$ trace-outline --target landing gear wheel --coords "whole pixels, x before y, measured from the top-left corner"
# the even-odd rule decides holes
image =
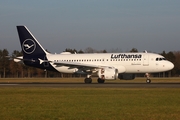
[[[103,79],[98,78],[97,81],[99,83],[104,83],[106,81]]]
[[[151,80],[149,79],[146,80],[147,83],[151,83]]]
[[[151,83],[150,75],[151,74],[147,73],[145,74],[146,78],[147,76],[146,83]]]
[[[84,81],[86,83],[92,83],[92,79],[90,78],[85,78]]]

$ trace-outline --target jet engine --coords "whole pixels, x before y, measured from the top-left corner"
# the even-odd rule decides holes
[[[110,80],[114,79],[115,80],[118,76],[118,70],[114,68],[101,68],[100,70],[99,68],[98,74],[99,78],[105,80],[106,79]]]

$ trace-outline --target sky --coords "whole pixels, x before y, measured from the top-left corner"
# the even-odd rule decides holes
[[[17,25],[26,25],[28,28],[44,48],[53,53],[59,53],[63,51],[67,48],[79,50],[84,50],[89,47],[98,50],[106,50],[110,52],[117,50],[120,52],[125,52],[129,51],[133,48],[135,48],[140,52],[146,50],[150,52],[162,53],[163,51],[167,52],[174,51],[180,51],[180,0],[31,0],[27,1],[11,0],[0,0],[0,50],[7,49],[11,53],[15,50],[21,51],[19,39],[16,28]]]

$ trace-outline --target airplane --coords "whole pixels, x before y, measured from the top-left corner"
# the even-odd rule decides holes
[[[26,65],[46,70],[54,71],[64,73],[72,73],[87,74],[87,76],[84,80],[85,83],[92,83],[92,79],[91,76],[95,73],[98,77],[97,82],[100,83],[104,83],[106,79],[107,80],[115,80],[119,78],[121,80],[131,80],[135,79],[135,74],[138,73],[145,73],[147,78],[146,79],[146,83],[151,83],[151,80],[148,73],[155,73],[168,71],[174,68],[174,64],[171,62],[167,60],[161,55],[153,53],[148,53],[147,51],[143,52],[133,53],[100,53],[72,54],[68,52],[63,52],[59,54],[53,54],[46,51],[28,29],[26,26],[17,26],[17,29],[18,33],[23,54],[23,56],[18,57],[14,58],[15,63],[16,62],[22,62]]]

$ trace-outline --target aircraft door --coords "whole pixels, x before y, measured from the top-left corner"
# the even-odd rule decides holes
[[[146,54],[144,54],[143,57],[143,66],[149,66],[149,56]]]

